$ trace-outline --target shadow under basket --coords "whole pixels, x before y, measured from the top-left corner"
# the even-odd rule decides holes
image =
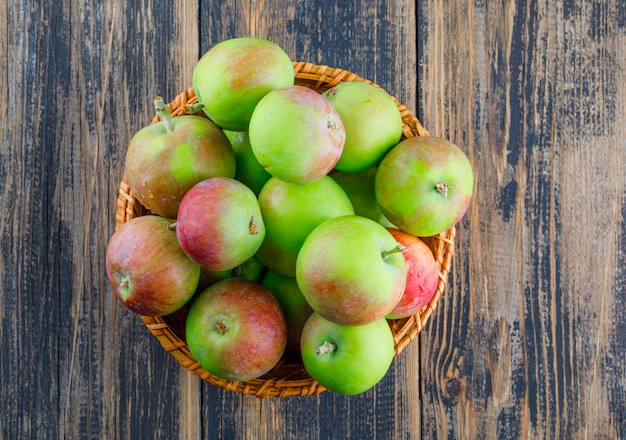
[[[260,398],[315,395],[328,390],[308,375],[298,355],[285,354],[276,366],[262,377],[244,382],[238,382],[221,379],[213,375],[200,366],[189,350],[185,338],[185,325],[188,307],[166,316],[140,316],[149,330],[158,340],[165,350],[177,359],[182,366],[200,378],[216,386],[232,391],[256,396]],[[438,302],[445,289],[454,251],[455,226],[436,236],[423,239],[433,252],[439,268],[439,281],[436,293],[428,304],[416,314],[406,318],[388,321],[394,336],[395,346],[395,356],[399,355],[419,334],[436,308]],[[303,62],[294,62],[295,83],[322,92],[342,82],[351,81],[360,81],[377,85],[346,70]],[[135,217],[151,213],[136,200],[127,184],[122,179],[117,200],[116,223],[117,227]],[[399,109],[403,122],[403,138],[428,135],[416,117],[403,105],[393,98]],[[168,106],[173,117],[187,114],[188,104],[198,103],[192,87],[177,96]],[[152,122],[159,121],[156,116]]]

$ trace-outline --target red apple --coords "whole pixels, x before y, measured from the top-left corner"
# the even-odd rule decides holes
[[[343,149],[345,138],[345,131],[340,117],[329,101],[318,92],[303,86],[296,85],[277,89],[268,93],[257,105],[250,121],[249,130],[249,138],[254,154],[262,166],[273,176],[292,183],[304,183],[318,179],[330,172],[338,161]]]
[[[216,177],[202,181],[188,191],[181,203],[176,222],[176,234],[182,248],[191,259],[207,269],[218,271],[233,269],[250,259],[257,251],[265,238],[265,227],[257,199],[254,193],[242,183],[233,179]]]
[[[149,316],[160,316],[170,314],[183,307],[194,294],[200,278],[200,267],[188,258],[179,245],[175,233],[170,227],[173,221],[154,215],[149,215],[134,218],[121,225],[111,237],[106,250],[106,269],[108,278],[117,297],[127,308],[136,313]]]
[[[407,317],[416,313],[425,306],[431,299],[435,293],[439,282],[439,274],[438,265],[431,250],[420,238],[397,229],[391,228],[386,228],[394,237],[398,243],[402,244],[406,248],[403,252],[408,269],[406,285],[403,295],[396,307],[386,317],[390,319],[398,319]]]
[[[175,220],[182,197],[195,184],[210,177],[220,176],[234,177],[236,164],[235,154],[229,140],[220,128],[206,118],[194,115],[187,115],[171,118],[161,98],[156,98],[155,106],[162,120],[141,129],[134,135],[129,143],[125,159],[125,178],[134,195],[140,203],[156,214]]]
[[[186,338],[189,349],[194,357],[204,369],[221,378],[236,381],[244,381],[258,378],[273,368],[281,358],[285,350],[287,339],[287,328],[284,315],[278,302],[270,292],[259,283],[243,278],[230,278],[214,284],[199,294],[190,307],[186,323]]]

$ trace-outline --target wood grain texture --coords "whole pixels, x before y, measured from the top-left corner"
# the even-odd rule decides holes
[[[263,0],[196,1],[128,0],[69,2],[10,0],[0,4],[0,235],[0,438],[311,439],[626,439],[626,176],[626,3],[570,0],[504,0],[500,2],[452,0],[419,0],[415,2],[301,1]],[[199,381],[161,348],[139,319],[116,302],[104,273],[104,252],[114,225],[115,200],[127,144],[133,133],[151,120],[154,95],[170,99],[190,85],[194,63],[211,45],[234,36],[259,36],[277,41],[292,58],[347,69],[380,84],[413,110],[431,133],[451,138],[467,152],[476,171],[476,195],[469,213],[460,225],[449,288],[418,341],[408,346],[379,385],[361,396],[345,397],[329,393],[307,398],[259,399],[228,392]]]
[[[476,197],[457,237],[459,253],[449,294],[425,336],[441,342],[439,346],[423,343],[424,376],[425,438],[508,438],[565,438],[623,439],[626,435],[625,370],[626,293],[624,280],[626,152],[626,132],[622,122],[626,92],[623,3],[567,1],[483,2],[424,0],[420,2],[420,111],[425,125],[435,134],[450,137],[468,152],[477,174]]]

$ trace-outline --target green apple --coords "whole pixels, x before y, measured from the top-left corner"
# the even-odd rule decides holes
[[[340,115],[344,125],[346,136],[343,152],[335,168],[342,171],[351,172],[363,171],[378,164],[385,154],[399,142],[402,135],[403,122],[397,105],[387,92],[371,83],[355,81],[341,83],[333,87],[324,93]]]
[[[224,131],[230,142],[234,151],[236,162],[235,179],[240,181],[250,188],[257,196],[265,183],[272,177],[258,161],[254,155],[249,140],[248,132],[235,132],[226,130]]]
[[[339,394],[348,395],[353,395],[365,392],[375,386],[387,373],[393,360],[395,349],[393,335],[387,322],[384,318],[376,320],[368,324],[357,326],[349,326],[337,324],[325,319],[315,312],[307,321],[303,328],[301,338],[301,356],[306,370],[311,377],[330,390]]]
[[[286,346],[287,336],[287,329],[284,315],[278,302],[270,292],[259,283],[243,278],[230,278],[212,285],[198,295],[191,305],[186,320],[186,340],[191,353],[204,369],[220,378],[236,381],[244,381],[258,378],[272,369],[282,357]]]
[[[418,136],[409,138],[401,142],[386,155],[379,165],[375,182],[375,194],[384,215],[401,230],[420,237],[434,236],[449,229],[461,219],[469,208],[473,192],[474,177],[470,161],[460,148],[446,139],[432,136]]]
[[[155,108],[161,117],[160,121],[142,128],[132,138],[128,146],[125,161],[125,178],[134,195],[140,203],[154,213],[167,218],[175,219],[181,201],[186,192],[195,184],[208,178],[217,176],[234,177],[236,164],[234,151],[227,138],[220,128],[206,118],[194,115],[187,115],[171,118],[162,98],[156,97]]]
[[[314,229],[305,240],[298,255],[296,265],[296,277],[299,286],[313,310],[326,319],[344,325],[362,325],[384,317],[397,305],[404,291],[407,274],[407,266],[402,253],[403,249],[386,228],[372,220],[355,215],[338,217],[326,221]]]
[[[374,185],[377,167],[373,167],[360,172],[345,172],[334,170],[329,174],[344,190],[350,199],[354,208],[355,214],[371,219],[386,227],[393,226],[383,214],[377,201],[375,196]]]
[[[296,259],[299,251],[305,239],[313,229],[326,220],[335,217],[354,214],[354,210],[350,201],[344,190],[329,176],[324,176],[314,181],[300,184],[292,183],[273,177],[266,184],[259,195],[258,200],[266,230],[265,240],[257,252],[258,259],[269,268],[287,276],[296,276]]]
[[[272,90],[257,105],[250,121],[249,130],[249,137],[253,152],[259,162],[271,175],[292,183],[305,183],[321,178],[332,170],[341,155],[345,139],[345,132],[340,116],[328,100],[318,92],[303,86],[296,85]]]
[[[298,286],[296,278],[282,275],[269,269],[264,276],[261,284],[268,289],[277,299],[285,315],[288,333],[288,339],[286,349],[293,353],[300,353],[300,339],[303,326],[313,311]]]
[[[295,76],[291,60],[281,47],[271,41],[260,38],[232,38],[221,42],[214,46],[201,57],[194,69],[192,77],[192,83],[199,102],[203,105],[203,110],[216,124],[224,129],[235,131],[247,131],[249,122],[256,105],[267,93],[276,88],[293,85]]]

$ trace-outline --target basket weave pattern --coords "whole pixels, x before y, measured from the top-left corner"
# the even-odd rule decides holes
[[[281,360],[272,370],[260,378],[244,382],[238,382],[221,379],[206,371],[194,358],[188,348],[185,339],[185,322],[188,309],[186,307],[170,315],[158,317],[140,316],[149,330],[158,340],[164,349],[177,359],[182,366],[203,380],[227,390],[253,395],[260,398],[271,396],[277,397],[314,395],[328,390],[311,378],[305,370],[299,357],[287,354]],[[438,302],[445,289],[454,251],[455,227],[436,236],[424,239],[433,252],[438,264],[440,277],[436,293],[428,304],[416,314],[407,318],[389,321],[395,343],[395,356],[399,355],[411,341],[417,337],[436,308]],[[372,82],[346,70],[317,65],[306,62],[294,62],[295,83],[322,92],[342,82],[349,81],[361,81],[376,85]],[[135,217],[149,214],[149,211],[136,200],[126,182],[122,179],[117,200],[116,223],[117,227]],[[416,117],[402,104],[392,97],[397,105],[403,119],[403,138],[428,135]],[[189,88],[178,95],[168,106],[173,117],[189,113],[189,106],[198,103],[193,88]],[[156,116],[152,122],[159,121]]]

